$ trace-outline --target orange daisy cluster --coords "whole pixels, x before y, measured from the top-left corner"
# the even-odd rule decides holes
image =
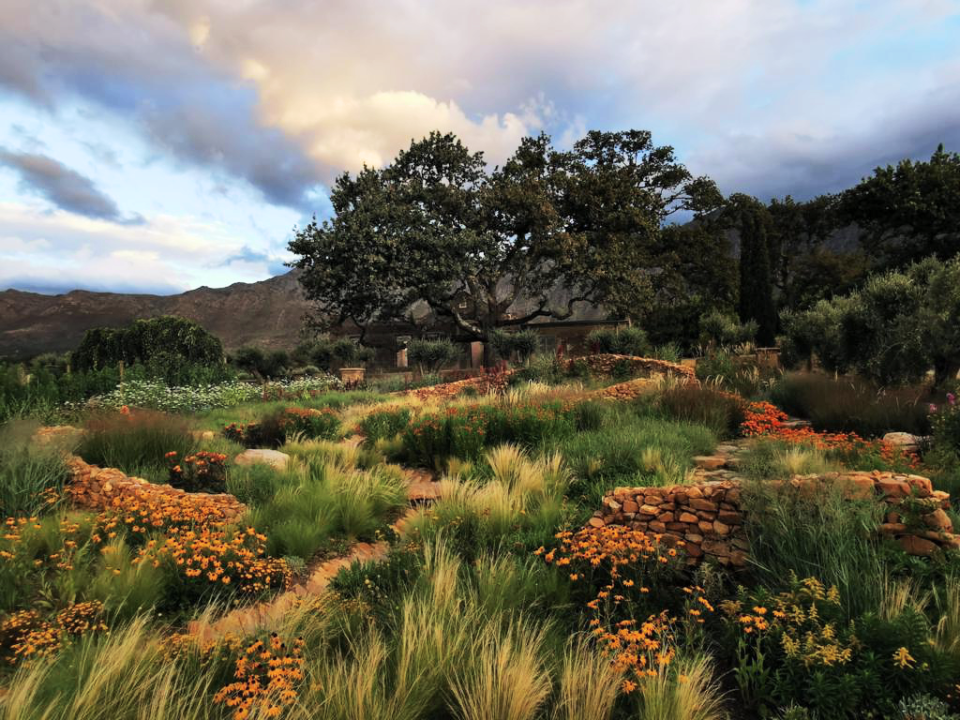
[[[283,587],[289,578],[285,561],[266,557],[266,537],[250,527],[243,531],[232,529],[222,506],[210,496],[184,495],[163,495],[139,492],[113,498],[110,506],[98,516],[93,541],[98,543],[116,536],[118,527],[123,526],[135,537],[140,536],[147,540],[141,547],[136,562],[150,557],[156,566],[165,558],[171,559],[186,578],[198,578],[202,582],[232,585],[242,592],[256,593],[272,588]],[[146,535],[159,532],[160,540],[149,540]]]
[[[250,645],[237,660],[234,675],[235,681],[220,689],[214,697],[214,702],[232,708],[234,720],[244,720],[254,711],[258,711],[257,716],[278,717],[298,698],[298,686],[304,677],[303,668],[303,638],[297,638],[290,647],[274,632],[267,643],[259,640]]]
[[[26,610],[15,613],[6,618],[0,625],[0,647],[9,649],[8,663],[13,664],[51,655],[59,649],[65,640],[96,632],[105,632],[108,628],[101,620],[103,605],[98,600],[72,604],[60,612],[51,620],[44,620],[37,610]]]
[[[665,611],[658,615],[652,615],[639,625],[636,620],[629,619],[618,622],[612,631],[597,627],[592,631],[603,646],[602,655],[610,658],[615,671],[633,676],[625,679],[621,687],[623,692],[629,693],[635,690],[645,677],[656,677],[660,669],[670,664],[675,655],[671,620]]]

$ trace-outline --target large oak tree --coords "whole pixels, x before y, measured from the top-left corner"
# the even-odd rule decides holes
[[[425,302],[435,317],[449,320],[466,336],[486,341],[496,328],[520,325],[541,317],[570,318],[578,302],[601,304],[613,315],[638,318],[648,311],[656,292],[662,223],[681,209],[696,214],[714,209],[722,199],[711,181],[693,177],[675,158],[672,148],[655,146],[648,131],[613,132],[591,132],[568,151],[554,150],[547,135],[525,138],[503,167],[489,168],[481,153],[472,153],[452,134],[433,133],[402,151],[390,165],[339,176],[331,194],[334,217],[321,223],[315,219],[297,232],[289,247],[298,257],[302,285],[329,326],[353,320],[357,325],[407,318],[415,302]]]

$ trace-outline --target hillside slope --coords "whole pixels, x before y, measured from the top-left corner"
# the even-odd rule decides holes
[[[194,320],[221,338],[228,351],[247,344],[278,348],[290,348],[297,344],[303,317],[312,308],[299,287],[296,270],[286,274],[255,283],[238,283],[219,289],[203,287],[177,295],[166,296],[93,292],[79,290],[60,295],[48,295],[12,290],[0,291],[0,357],[26,357],[49,351],[62,352],[75,348],[87,329],[99,326],[124,326],[136,319],[168,314],[181,316]]]

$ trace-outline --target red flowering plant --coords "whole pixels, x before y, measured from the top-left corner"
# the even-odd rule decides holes
[[[191,492],[202,492],[219,493],[224,492],[226,481],[226,454],[203,451],[187,455],[181,459],[176,451],[170,451],[165,456],[168,466],[170,485]]]
[[[748,437],[764,437],[792,444],[805,444],[827,452],[853,467],[863,464],[872,469],[906,470],[918,468],[920,463],[918,455],[881,440],[867,440],[854,433],[834,433],[817,431],[808,426],[795,426],[788,423],[788,416],[773,404],[763,401],[750,403],[745,410],[745,418],[740,427],[741,435]]]

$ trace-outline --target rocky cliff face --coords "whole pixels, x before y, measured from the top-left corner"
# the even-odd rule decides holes
[[[75,291],[61,295],[47,295],[11,290],[0,292],[0,357],[28,357],[44,352],[61,352],[74,349],[87,329],[100,326],[124,326],[137,319],[170,314],[192,319],[222,339],[227,350],[250,344],[273,348],[292,348],[298,341],[303,318],[311,309],[297,281],[297,270],[284,275],[253,283],[236,283],[225,288],[214,289],[203,287],[177,295],[165,296]]]

